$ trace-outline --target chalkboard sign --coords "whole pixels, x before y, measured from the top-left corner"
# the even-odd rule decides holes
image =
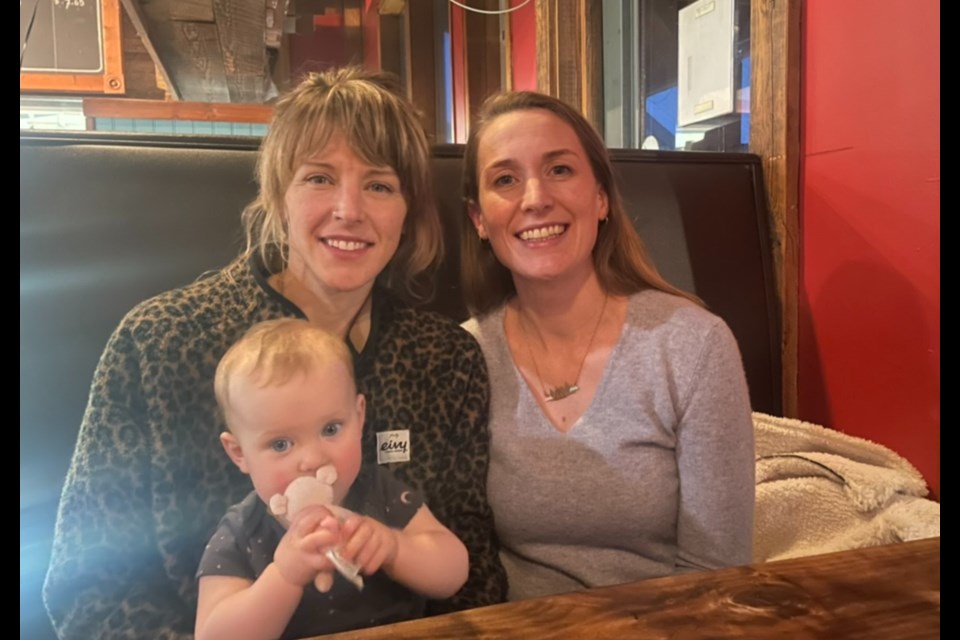
[[[101,11],[98,0],[40,0],[26,46],[24,54],[22,71],[31,72],[101,73],[103,69],[103,49]],[[21,40],[26,37],[26,28],[32,16],[33,10],[29,1],[20,5]]]
[[[92,93],[123,93],[118,0],[20,0],[21,90],[58,91],[76,91]]]

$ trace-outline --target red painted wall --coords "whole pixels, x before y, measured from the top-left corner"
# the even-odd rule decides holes
[[[536,50],[536,2],[532,0],[510,14],[510,26],[511,56],[514,90],[529,90],[533,91],[537,89]]]
[[[804,158],[801,170],[801,260],[799,346],[799,417],[885,444],[913,462],[939,495],[940,354],[940,4],[935,0],[812,0],[804,4],[803,131]]]

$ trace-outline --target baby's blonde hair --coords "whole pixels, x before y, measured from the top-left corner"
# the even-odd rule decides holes
[[[267,321],[254,325],[230,348],[219,362],[214,379],[214,387],[217,403],[229,428],[230,383],[240,375],[255,379],[257,385],[261,387],[282,385],[298,374],[305,374],[315,367],[330,365],[337,362],[343,364],[351,380],[355,384],[352,359],[346,344],[338,337],[303,319],[287,318]]]

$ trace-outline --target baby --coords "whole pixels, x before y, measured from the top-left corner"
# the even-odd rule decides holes
[[[229,430],[219,437],[230,459],[253,480],[254,492],[226,513],[206,549],[198,571],[199,597],[195,631],[197,638],[302,637],[377,625],[422,616],[425,598],[447,598],[467,581],[468,553],[459,539],[435,518],[419,496],[378,465],[361,465],[361,433],[364,425],[365,397],[356,390],[350,354],[342,341],[303,320],[285,319],[257,324],[226,353],[216,370],[215,393]],[[328,480],[333,507],[311,506],[288,512],[290,520],[270,511],[268,504],[285,505],[284,493],[295,479],[319,476]],[[351,568],[356,568],[367,578],[350,581]]]

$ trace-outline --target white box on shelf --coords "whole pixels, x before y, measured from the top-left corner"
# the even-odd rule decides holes
[[[678,126],[685,126],[698,123],[735,112],[734,45],[735,41],[734,0],[698,0],[679,11],[678,36]]]

